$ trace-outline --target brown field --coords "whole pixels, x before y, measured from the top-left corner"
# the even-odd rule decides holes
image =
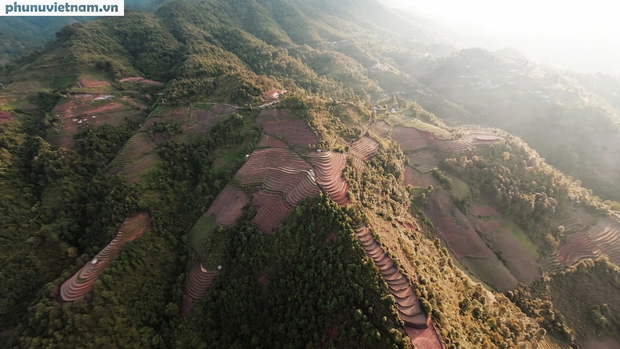
[[[501,231],[501,222],[498,220],[493,220],[487,221],[473,217],[472,221],[476,228],[491,244],[495,253],[501,253],[502,257],[506,262],[506,264],[511,273],[521,281],[527,284],[529,284],[537,280],[541,275],[539,270],[539,266],[536,260],[520,242],[506,230]]]
[[[418,138],[416,139],[411,139],[407,140],[399,141],[399,144],[403,152],[413,151],[418,149],[425,148],[429,148],[434,147],[433,142],[423,138]]]
[[[310,128],[303,121],[286,111],[274,109],[263,110],[255,122],[262,127],[264,132],[273,136],[279,137],[289,144],[301,147],[307,147],[318,143],[318,138]]]
[[[13,116],[10,113],[0,110],[0,124],[2,124],[10,121],[13,120]]]
[[[241,189],[229,185],[226,186],[215,199],[205,214],[205,218],[213,214],[216,216],[216,224],[227,227],[234,226],[237,220],[242,214],[242,209],[250,200],[249,196]]]
[[[91,88],[92,88],[108,86],[111,84],[107,81],[91,79],[89,79],[83,78],[85,79],[80,79],[79,81],[82,87]]]
[[[600,341],[595,341],[591,342],[587,345],[587,349],[620,349],[620,344],[613,338],[609,337]]]
[[[421,182],[418,178],[415,172],[415,170],[408,166],[405,166],[404,180],[403,182],[405,186],[410,185],[414,186],[415,187],[421,187]]]
[[[479,236],[469,220],[456,206],[452,200],[444,190],[440,189],[434,193],[428,201],[427,214],[434,224],[438,233],[443,239],[458,259],[466,257],[481,258],[485,258],[495,256]]]
[[[150,226],[150,218],[148,213],[144,212],[132,217],[126,219],[119,228],[117,234],[108,245],[104,248],[90,261],[81,269],[69,279],[63,283],[60,289],[60,296],[63,301],[68,302],[81,298],[91,290],[95,282],[108,267],[114,259],[122,250],[126,242],[132,241],[138,238],[148,230]]]
[[[500,292],[505,292],[513,290],[518,286],[518,281],[497,257],[494,253],[489,258],[471,258],[467,257],[459,260],[463,265],[467,267],[470,272],[480,279]]]
[[[191,121],[193,124],[190,128],[199,134],[206,135],[213,126],[216,125],[218,121],[225,119],[225,116],[208,111],[204,110],[194,110],[190,116]]]
[[[284,142],[268,135],[263,134],[259,143],[257,147],[260,148],[286,148],[287,146]]]
[[[165,122],[171,122],[186,123],[188,119],[189,115],[189,108],[184,107],[182,108],[162,108],[158,115],[153,115],[148,118],[144,124],[141,129],[144,130],[150,127],[156,122],[160,123]]]
[[[470,214],[474,216],[491,217],[500,217],[499,213],[493,208],[491,206],[487,205],[482,206],[474,204],[470,204]]]
[[[215,104],[209,111],[213,112],[214,113],[225,115],[232,114],[236,112],[237,108],[234,107],[229,105],[219,104]]]

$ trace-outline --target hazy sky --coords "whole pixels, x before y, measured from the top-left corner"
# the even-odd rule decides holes
[[[544,53],[565,61],[569,60],[578,61],[583,69],[620,72],[620,33],[620,2],[609,0],[591,0],[585,1],[563,0],[522,0],[518,1],[488,0],[391,0],[404,6],[415,8],[417,12],[443,18],[453,23],[464,24],[473,29],[478,29],[478,34],[484,35],[490,38],[506,38],[506,45],[513,45],[530,55]]]

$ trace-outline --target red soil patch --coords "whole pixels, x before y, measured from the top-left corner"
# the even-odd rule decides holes
[[[242,209],[250,200],[249,196],[242,190],[233,186],[227,185],[216,198],[205,214],[205,218],[215,213],[217,224],[223,226],[234,226],[237,220],[242,214]]]
[[[196,110],[191,113],[190,120],[195,124],[191,126],[191,129],[200,134],[206,135],[213,126],[217,124],[218,121],[225,119],[225,116],[214,113],[210,111],[202,110]]]
[[[328,152],[316,153],[310,154],[310,161],[316,170],[316,180],[323,190],[337,203],[342,206],[350,202],[347,197],[348,188],[349,188],[348,184],[342,177],[342,173],[347,164],[346,155],[338,153]]]
[[[144,77],[127,77],[129,78],[124,78],[119,80],[119,82],[130,82],[143,83],[158,86],[162,86],[165,84],[160,82],[159,82],[143,78]]]
[[[500,217],[500,215],[495,209],[488,205],[481,206],[473,204],[470,207],[470,214],[474,216],[493,217]]]
[[[80,79],[79,81],[82,87],[92,88],[108,86],[111,84],[107,81],[98,80],[92,79]]]
[[[287,146],[284,142],[278,139],[272,137],[268,135],[263,134],[260,141],[258,145],[259,148],[268,148],[266,147],[275,148],[286,148]]]
[[[149,214],[144,212],[125,220],[120,227],[117,234],[107,246],[102,250],[88,263],[61,286],[60,293],[61,300],[66,302],[73,301],[84,296],[91,290],[93,285],[98,278],[112,262],[121,251],[126,242],[132,241],[140,237],[150,227],[150,219]]]
[[[293,206],[296,205],[304,199],[318,196],[320,191],[316,184],[313,172],[311,171],[298,171],[285,167],[277,169],[273,169],[269,171],[263,183],[263,188],[269,192],[283,195],[287,203]]]
[[[428,201],[427,210],[427,214],[434,224],[439,234],[444,240],[459,260],[465,257],[481,258],[485,258],[493,255],[493,253],[478,235],[472,224],[469,220],[456,206],[452,200],[442,189],[433,194]]]
[[[407,334],[410,338],[415,347],[421,349],[442,349],[444,348],[435,329],[434,324],[425,329],[417,329],[409,327],[405,328]]]
[[[318,138],[310,128],[303,121],[286,111],[274,109],[263,110],[255,122],[263,128],[264,132],[283,139],[290,145],[294,145],[302,147],[307,147],[318,143]]]
[[[0,110],[0,124],[2,124],[10,121],[13,120],[13,116],[10,113],[3,111]]]
[[[379,144],[377,141],[366,135],[364,135],[357,140],[350,144],[349,149],[350,154],[364,161],[369,159],[377,153],[379,149]]]
[[[258,280],[259,284],[262,286],[266,285],[267,281],[266,277],[264,276],[266,275],[261,275],[259,279]]]
[[[209,271],[203,268],[199,261],[196,261],[193,266],[189,274],[188,281],[187,279],[183,295],[183,299],[180,316],[185,317],[195,306],[199,300],[203,298],[217,275],[218,271]]]
[[[230,105],[220,104],[215,104],[210,110],[211,112],[219,114],[222,114],[226,115],[235,113],[237,109],[236,107]]]

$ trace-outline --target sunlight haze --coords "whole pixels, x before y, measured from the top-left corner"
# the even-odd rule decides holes
[[[541,1],[527,0],[519,2],[502,2],[486,0],[475,0],[466,2],[451,0],[426,1],[418,0],[392,0],[393,5],[408,9],[432,17],[458,31],[465,28],[475,33],[478,40],[475,44],[493,49],[509,46],[514,46],[534,59],[551,62],[565,68],[595,72],[599,70],[616,74],[620,72],[620,66],[617,62],[620,57],[620,23],[617,19],[617,3],[599,0],[586,2],[580,1]]]

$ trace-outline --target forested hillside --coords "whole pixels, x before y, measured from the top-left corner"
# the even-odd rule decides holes
[[[616,319],[620,229],[616,163],[617,83],[612,77],[556,73],[524,61],[505,59],[480,49],[460,50],[411,16],[386,8],[376,1],[208,0],[145,3],[151,11],[128,11],[124,17],[98,19],[64,26],[43,52],[20,57],[0,69],[0,159],[0,347],[17,348],[146,348],[535,348],[561,345],[587,349],[594,342],[620,340]],[[588,291],[585,285],[597,285],[591,300],[573,308]]]

